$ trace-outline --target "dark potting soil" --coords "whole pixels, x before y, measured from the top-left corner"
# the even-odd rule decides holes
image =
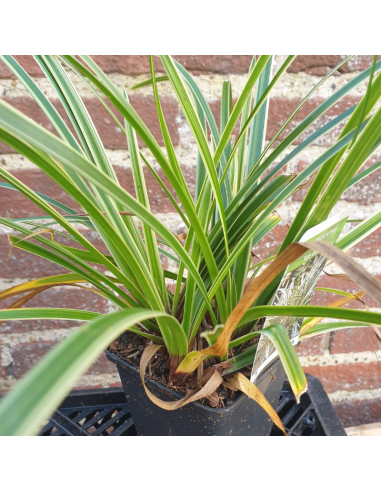
[[[165,346],[154,355],[148,368],[146,376],[151,379],[156,381],[184,396],[190,391],[197,389],[198,382],[196,374],[191,375],[187,380],[184,386],[177,386],[169,381],[169,358]],[[150,345],[150,341],[131,333],[123,335],[109,347],[109,351],[139,370],[141,357],[146,347]],[[221,385],[216,392],[209,399],[205,398],[199,401],[202,405],[212,408],[225,408],[233,405],[240,395],[240,392],[234,392]],[[204,362],[204,371],[218,363],[214,359],[210,359]],[[249,367],[239,371],[250,379],[251,368]]]

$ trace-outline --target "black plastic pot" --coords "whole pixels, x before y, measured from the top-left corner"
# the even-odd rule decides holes
[[[265,411],[256,403],[245,395],[241,395],[233,406],[223,409],[216,409],[208,408],[198,403],[192,403],[179,410],[171,412],[161,409],[152,403],[146,395],[139,373],[136,369],[110,352],[106,352],[107,358],[117,366],[123,387],[136,428],[137,434],[141,436],[269,436],[272,428],[272,422]],[[273,407],[277,408],[285,377],[285,373],[282,365],[278,359],[259,379],[256,385]],[[174,401],[182,397],[181,396],[155,381],[147,379],[146,387],[156,396],[165,401]]]

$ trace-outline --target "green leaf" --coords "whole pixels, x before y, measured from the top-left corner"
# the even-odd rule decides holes
[[[78,379],[91,365],[96,358],[117,338],[127,330],[144,321],[154,318],[166,318],[168,322],[173,324],[173,334],[177,337],[182,331],[176,320],[164,313],[146,310],[129,310],[102,316],[77,330],[55,348],[19,383],[14,390],[3,399],[0,405],[0,435],[4,436],[17,435],[21,436],[37,434],[40,425],[59,405]],[[187,351],[187,342],[184,336],[181,352]]]
[[[350,231],[336,243],[337,246],[344,251],[348,250],[354,247],[380,227],[381,223],[381,212],[377,212],[367,219],[361,222],[361,224],[357,226]]]
[[[255,85],[271,56],[272,55],[261,55],[257,61],[252,72],[250,74],[248,80],[245,85],[225,127],[217,147],[214,158],[215,166],[218,163],[238,120],[241,113],[247,100],[250,96]],[[252,114],[248,119],[246,125],[248,126],[254,116],[253,117],[254,110]],[[240,144],[238,140],[234,147],[232,155]],[[243,132],[246,133],[246,128]],[[256,110],[259,111],[260,107]]]
[[[345,64],[352,58],[354,57],[354,55],[350,55],[345,58],[324,77],[317,83],[311,91],[307,94],[285,122],[280,129],[274,136],[267,146],[264,150],[257,163],[258,165],[267,153],[273,146],[273,145],[299,112],[305,104],[320,87]]]
[[[99,262],[107,267],[112,273],[129,287],[136,293],[136,288],[133,289],[134,285],[118,270],[118,268],[103,255],[74,227],[40,197],[26,186],[5,170],[0,169],[0,176],[4,179],[11,182],[13,186],[48,213],[52,217],[56,219],[58,223],[68,231],[72,233],[73,237],[89,251]],[[26,235],[30,234],[30,231],[24,228],[12,223],[6,219],[1,219],[2,223]],[[22,152],[26,150],[25,146],[19,146],[15,146]],[[124,292],[120,290],[119,294],[127,300]],[[15,145],[13,140],[5,139],[12,145]],[[97,271],[95,274],[99,277],[100,275]],[[34,152],[32,157],[37,157]],[[0,137],[2,137],[2,133],[0,130]],[[46,245],[47,240],[43,239]],[[57,246],[54,243],[53,248]]]
[[[317,306],[260,306],[248,310],[240,322],[238,326],[241,326],[255,320],[270,316],[275,317],[282,316],[300,318],[321,317],[333,319],[338,319],[372,324],[381,325],[381,314],[377,313],[356,310]]]
[[[136,195],[139,202],[149,211],[150,207],[146,185],[144,177],[142,164],[140,158],[140,153],[138,145],[136,133],[127,120],[125,120],[127,139],[130,155]],[[147,224],[143,223],[143,231],[149,262],[149,268],[155,281],[160,291],[164,306],[168,309],[167,303],[166,288],[155,234]],[[129,98],[124,90],[124,95],[127,99]]]
[[[289,382],[295,396],[299,405],[300,401],[300,396],[307,392],[308,388],[306,378],[297,355],[295,349],[292,345],[287,333],[283,326],[278,324],[260,331],[262,334],[269,338],[275,347],[279,355],[281,361],[284,368]]]
[[[229,251],[227,235],[225,214],[221,191],[218,180],[216,171],[216,167],[212,157],[206,137],[200,121],[189,97],[183,82],[170,55],[161,55],[160,58],[171,81],[195,139],[207,171],[208,175],[216,201],[219,214],[220,214],[224,236],[226,255],[228,255]]]
[[[35,192],[37,196],[49,204],[55,206],[61,210],[71,215],[75,215],[79,213],[54,199],[51,198],[43,194],[36,192]],[[10,184],[0,182],[0,188],[3,188],[15,191],[20,191]]]
[[[369,78],[371,70],[371,67],[361,73],[336,92],[321,104],[304,119],[276,148],[263,163],[260,168],[263,175],[267,170],[285,150],[297,140],[316,120],[322,116],[331,108],[357,87]],[[376,64],[375,72],[379,72],[381,69],[381,61]],[[347,117],[348,113],[344,111],[343,115]],[[271,177],[274,172],[279,172],[274,169],[271,174]],[[348,112],[354,110],[351,108]]]
[[[57,159],[61,162],[66,164],[87,180],[94,183],[116,201],[124,205],[141,220],[149,225],[158,235],[163,237],[187,267],[190,275],[193,275],[212,313],[213,309],[208,298],[206,290],[195,266],[178,240],[164,225],[160,220],[151,213],[129,194],[82,156],[56,137],[25,117],[0,99],[0,127],[5,129],[19,138],[24,139]],[[53,179],[57,180],[59,176],[59,167],[53,167],[53,162],[49,162],[49,168],[45,167],[45,162],[39,161],[38,165],[47,172],[54,169]],[[148,295],[152,287],[148,280],[140,273],[140,281],[144,283]],[[133,255],[128,255],[129,262],[136,267],[137,271],[142,269]],[[97,221],[105,221],[104,217],[98,211]],[[94,208],[90,216],[94,217],[97,212]],[[118,239],[115,234],[108,239],[113,240]],[[71,192],[78,200],[79,193]],[[91,207],[89,202],[85,208]],[[149,301],[153,301],[152,294]],[[123,250],[127,245],[123,244]],[[63,176],[61,174],[61,184]],[[123,260],[126,261],[126,255]]]
[[[256,346],[251,347],[246,351],[242,353],[237,355],[227,361],[228,365],[229,364],[228,368],[223,370],[223,376],[225,376],[239,371],[244,368],[253,364],[255,356],[257,349],[257,344]]]
[[[131,87],[131,90],[135,90],[144,87],[149,86],[153,84],[153,82],[152,78],[150,78]],[[156,77],[156,82],[158,83],[162,82],[169,81],[169,78],[166,76]]]
[[[381,168],[381,161],[371,166],[367,169],[356,175],[351,181],[347,187],[345,191],[349,190],[351,188],[373,173]]]
[[[297,55],[290,55],[282,66],[279,70],[258,102],[247,120],[239,136],[238,137],[231,154],[226,166],[227,170],[232,159],[242,139],[245,135],[252,121],[257,114],[265,103],[270,94],[272,90],[280,79],[283,74],[295,59]],[[214,158],[216,161],[219,154],[217,150]],[[221,147],[221,142],[223,142],[222,137],[218,146]],[[259,63],[259,59],[256,66],[256,68]]]
[[[0,58],[17,77],[28,91],[45,114],[61,138],[78,151],[82,152],[81,148],[64,121],[61,117],[56,109],[27,73],[17,62],[11,55],[0,55]],[[94,198],[85,182],[72,171],[71,169],[65,168],[68,173],[75,183],[87,197],[89,199],[94,201]]]
[[[339,323],[323,323],[312,327],[303,333],[300,338],[301,341],[318,336],[319,336],[336,331],[343,330],[372,327],[372,324],[357,323],[345,322]]]
[[[252,172],[260,158],[264,147],[266,135],[269,103],[269,99],[266,100],[253,120],[251,124],[250,136],[248,148],[246,171],[245,178]],[[271,56],[268,61],[260,77],[256,88],[254,106],[258,103],[268,88],[272,74],[273,64],[273,56]]]
[[[102,315],[101,314],[88,311],[54,308],[25,308],[21,309],[16,309],[0,310],[0,321],[25,320],[37,320],[41,319],[52,320],[67,320],[90,321]]]

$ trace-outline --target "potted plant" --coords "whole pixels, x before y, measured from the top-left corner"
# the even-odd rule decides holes
[[[154,60],[150,55],[151,78],[143,83],[152,87],[165,147],[165,153],[128,101],[127,89],[120,91],[89,56],[38,55],[34,57],[56,90],[72,123],[73,133],[34,82],[9,54],[0,57],[21,81],[50,120],[58,136],[52,134],[0,99],[0,139],[42,169],[79,205],[75,210],[32,190],[0,167],[1,186],[23,193],[46,213],[37,223],[29,218],[0,218],[0,223],[16,232],[9,235],[11,245],[47,259],[67,269],[71,273],[29,282],[0,293],[0,300],[24,295],[0,313],[0,319],[74,319],[88,322],[49,353],[4,400],[0,407],[0,434],[35,434],[40,423],[57,407],[76,380],[103,350],[117,364],[140,434],[203,434],[242,435],[269,434],[272,422],[283,428],[274,410],[286,374],[297,399],[307,390],[307,382],[295,351],[281,324],[262,329],[261,319],[273,315],[307,318],[300,339],[354,326],[374,326],[381,323],[381,314],[342,308],[365,293],[380,303],[381,284],[348,256],[348,250],[380,226],[381,213],[377,213],[352,229],[334,246],[324,243],[299,243],[305,231],[327,219],[341,195],[381,165],[359,173],[363,164],[381,143],[381,109],[376,109],[381,93],[381,64],[375,57],[372,65],[325,101],[283,138],[286,129],[311,96],[351,55],[336,67],[306,96],[272,140],[265,145],[268,104],[272,91],[296,56],[290,55],[272,78],[273,55],[254,56],[246,84],[234,105],[230,83],[224,83],[221,110],[221,124],[219,129],[209,106],[192,76],[168,54],[159,56],[166,77],[175,93],[198,147],[196,194],[191,196],[172,143],[160,103]],[[311,249],[336,263],[364,291],[356,297],[342,291],[343,300],[329,307],[270,305],[286,267]],[[71,69],[97,96],[127,138],[136,193],[136,199],[120,186],[92,120],[67,73]],[[113,303],[118,312],[105,315],[68,309],[26,309],[22,306],[41,291],[60,285],[90,288]],[[275,209],[304,185],[312,184],[280,248],[252,266],[252,248],[282,221]],[[185,223],[187,233],[177,237],[151,212],[143,171],[145,163]],[[298,175],[281,174],[291,160],[320,137],[343,124],[339,140]],[[270,338],[281,358],[253,386],[243,372],[253,361],[259,334]],[[362,101],[314,132],[300,144],[294,142],[353,88],[368,80],[368,89]],[[144,155],[139,151],[138,136],[144,143],[170,183],[177,197],[173,196]],[[99,233],[110,254],[102,254],[76,227],[76,223]],[[163,270],[159,255],[167,255],[179,265],[177,273]],[[56,241],[61,233],[73,240],[70,248]],[[132,350],[140,367],[122,360]],[[174,280],[174,292],[168,291],[166,279]],[[320,323],[323,317],[341,322]],[[124,117],[122,125],[115,113]],[[241,126],[234,138],[237,123]],[[100,272],[93,264],[104,267]]]

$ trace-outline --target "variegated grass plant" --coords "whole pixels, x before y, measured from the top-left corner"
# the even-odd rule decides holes
[[[374,58],[373,64],[326,100],[284,137],[286,129],[309,99],[329,77],[353,56],[348,56],[309,92],[270,142],[265,143],[269,97],[297,55],[290,55],[272,78],[273,55],[254,56],[244,89],[234,105],[230,81],[223,85],[220,128],[194,78],[168,54],[159,57],[167,75],[156,79],[153,55],[149,57],[152,77],[142,85],[152,86],[165,147],[164,152],[129,102],[127,87],[121,92],[89,56],[34,56],[57,93],[74,128],[73,133],[37,85],[9,54],[0,57],[34,98],[58,134],[58,138],[0,99],[0,139],[51,177],[79,205],[75,210],[32,190],[0,167],[1,186],[23,194],[44,211],[43,217],[0,219],[0,223],[14,231],[10,236],[11,245],[65,267],[70,273],[28,282],[0,293],[0,300],[23,296],[0,313],[0,320],[45,319],[78,320],[87,322],[47,355],[5,399],[0,407],[0,434],[32,434],[61,401],[77,379],[110,343],[127,330],[151,341],[141,361],[142,380],[151,356],[165,344],[170,362],[170,379],[179,384],[197,369],[200,387],[178,404],[156,403],[169,411],[213,393],[227,375],[236,374],[223,384],[243,391],[261,404],[281,427],[268,403],[239,371],[254,361],[256,345],[245,350],[249,341],[258,336],[260,318],[276,315],[307,318],[302,329],[302,340],[335,330],[381,324],[381,314],[342,308],[357,297],[335,290],[344,298],[330,307],[299,306],[273,307],[271,301],[285,268],[309,249],[323,254],[340,266],[375,301],[381,302],[381,285],[346,253],[381,224],[381,211],[366,219],[339,240],[336,248],[325,243],[303,245],[298,243],[304,232],[326,219],[343,193],[380,167],[381,162],[361,172],[361,167],[381,143],[381,109],[376,109],[381,95],[381,63]],[[119,185],[118,180],[96,129],[68,73],[72,71],[93,91],[127,138],[136,193],[136,199]],[[163,80],[169,81],[192,132],[198,151],[195,197],[191,195],[170,137],[160,102],[160,84]],[[63,285],[89,288],[115,305],[117,312],[105,315],[69,309],[23,309],[25,303],[44,290]],[[275,210],[310,180],[312,184],[282,244],[265,259],[252,267],[252,248],[282,221]],[[143,171],[146,165],[178,212],[189,232],[179,239],[151,212]],[[260,331],[275,344],[297,399],[306,389],[306,380],[295,351],[281,324]],[[320,138],[340,126],[344,127],[335,143],[298,175],[281,175],[288,163]],[[301,136],[346,95],[365,82],[369,86],[362,101],[328,122],[298,144]],[[176,193],[174,197],[138,148],[139,135]],[[80,232],[84,227],[98,232],[110,254],[103,254]],[[163,253],[178,263],[178,274],[165,271],[159,259]],[[203,361],[212,356],[225,363],[202,375]],[[60,234],[72,241],[70,248],[55,241]],[[167,288],[166,279],[176,281],[173,295]],[[110,274],[100,273],[92,264],[102,265]],[[232,136],[237,124],[241,124],[238,139]],[[124,116],[124,126],[118,121],[117,112]],[[321,323],[323,317],[333,321]]]

